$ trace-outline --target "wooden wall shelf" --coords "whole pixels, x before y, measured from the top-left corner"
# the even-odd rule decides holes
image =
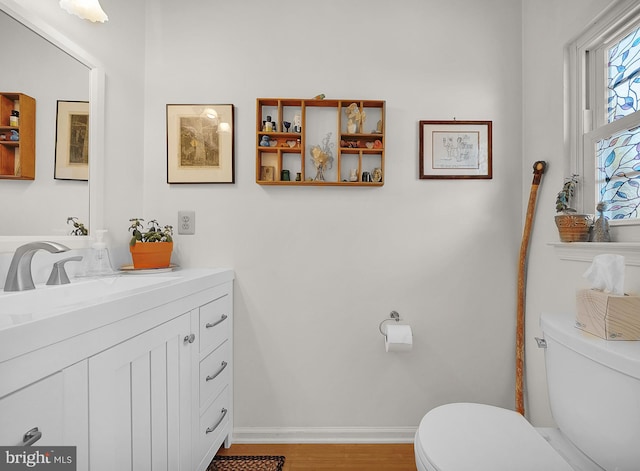
[[[258,98],[256,116],[256,183],[264,185],[317,186],[383,186],[385,177],[385,134],[385,100],[330,99],[264,98]],[[329,150],[334,162],[323,173],[323,180],[318,179],[318,172],[312,158],[312,150],[315,146]],[[346,111],[354,103],[359,112],[365,111],[366,117],[363,123],[354,122],[356,130],[348,128],[349,120]],[[366,175],[371,176],[371,181],[366,181]],[[358,180],[352,181],[354,174]],[[283,123],[290,123],[289,128]]]
[[[0,179],[35,180],[35,118],[36,104],[35,99],[25,94],[0,92]],[[18,126],[10,126],[10,117],[12,109],[20,112]],[[13,131],[18,131],[19,141],[10,140]]]

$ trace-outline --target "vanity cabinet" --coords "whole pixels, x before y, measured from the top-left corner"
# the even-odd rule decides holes
[[[180,471],[190,471],[189,409],[191,345],[182,339],[190,336],[190,315],[187,313],[135,337],[89,359],[89,369],[90,427],[91,471],[111,470],[166,469]]]
[[[113,347],[89,359],[89,405],[90,467],[92,471],[159,469],[182,471],[205,470],[223,441],[230,445],[232,407],[231,402],[231,355],[232,285],[227,283],[208,291],[205,302],[195,307],[184,301],[172,303],[170,308],[183,313],[173,319]]]
[[[77,447],[77,468],[93,471],[130,470],[205,471],[221,444],[231,446],[233,419],[233,346],[233,273],[229,270],[185,270],[176,272],[176,280],[187,279],[174,282],[170,276],[160,277],[159,286],[147,290],[139,288],[129,295],[83,307],[52,323],[54,329],[31,321],[13,329],[0,329],[0,376],[8,379],[0,383],[0,442],[6,445],[21,445],[25,433],[37,426],[43,437],[34,445],[64,445]],[[7,348],[8,340],[16,336],[26,339],[41,334],[44,328],[49,343],[24,353],[23,341]]]
[[[35,122],[36,104],[35,99],[25,94],[0,92],[0,179],[35,180]],[[11,114],[14,110],[19,112],[19,119],[17,125],[11,122]],[[11,135],[17,135],[19,140],[13,140]]]
[[[358,186],[383,186],[385,177],[385,100],[258,98],[256,116],[256,182],[261,185]],[[320,173],[317,165],[318,159],[313,157],[321,151],[333,159]],[[365,115],[364,121],[354,117],[354,113],[359,117]]]
[[[232,289],[229,283],[210,291],[209,302],[188,311],[172,320],[117,345],[89,359],[89,374],[91,471],[114,470],[165,469],[179,471],[205,470],[223,441],[230,445],[232,407],[231,402],[231,355]]]

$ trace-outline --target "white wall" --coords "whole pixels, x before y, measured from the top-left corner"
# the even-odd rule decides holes
[[[545,426],[553,423],[548,406],[543,351],[536,348],[534,336],[540,335],[539,320],[541,312],[575,311],[575,289],[589,287],[582,275],[590,264],[581,262],[561,261],[549,243],[559,241],[554,221],[556,195],[569,171],[564,162],[563,50],[601,11],[611,4],[612,0],[571,0],[560,2],[553,0],[524,0],[523,5],[523,95],[524,99],[523,114],[523,206],[527,201],[532,178],[531,166],[535,160],[546,160],[549,166],[540,188],[537,211],[528,264],[526,372],[528,399],[528,415],[535,425]],[[625,293],[640,293],[640,272],[637,267],[627,267]]]
[[[236,270],[235,379],[236,427],[414,427],[429,408],[451,401],[479,401],[513,408],[516,269],[521,220],[521,3],[510,0],[457,1],[413,0],[392,3],[379,0],[304,2],[286,0],[267,4],[257,0],[234,2],[186,0],[178,9],[173,1],[148,1],[145,136],[144,216],[176,224],[178,209],[196,211],[196,236],[176,236],[177,253],[182,266],[230,266]],[[386,180],[383,188],[307,188],[263,187],[255,184],[255,98],[260,97],[312,97],[320,92],[332,98],[384,99],[387,103]],[[166,180],[165,104],[169,103],[233,103],[236,107],[236,185],[167,185]],[[418,179],[418,123],[419,119],[456,119],[493,120],[494,179],[486,181],[422,181]],[[413,327],[415,348],[410,354],[385,354],[378,325],[394,308]]]

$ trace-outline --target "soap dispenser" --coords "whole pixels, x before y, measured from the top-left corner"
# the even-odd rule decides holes
[[[92,245],[90,253],[88,257],[87,276],[112,275],[113,271],[110,260],[108,250],[104,241],[104,235],[108,230],[96,230],[96,240]]]

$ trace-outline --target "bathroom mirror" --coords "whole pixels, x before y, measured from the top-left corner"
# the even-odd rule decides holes
[[[31,181],[0,180],[0,198],[7,203],[2,211],[3,223],[0,227],[0,250],[9,251],[29,240],[57,240],[71,247],[86,246],[88,237],[69,236],[72,226],[66,223],[67,217],[78,217],[90,230],[101,225],[102,206],[100,197],[102,186],[104,107],[104,74],[97,62],[78,46],[49,25],[11,0],[0,0],[0,38],[5,49],[5,63],[0,72],[0,91],[25,93],[36,99],[36,179]],[[90,102],[89,149],[89,180],[70,180],[54,179],[57,114],[58,101],[86,101]]]

